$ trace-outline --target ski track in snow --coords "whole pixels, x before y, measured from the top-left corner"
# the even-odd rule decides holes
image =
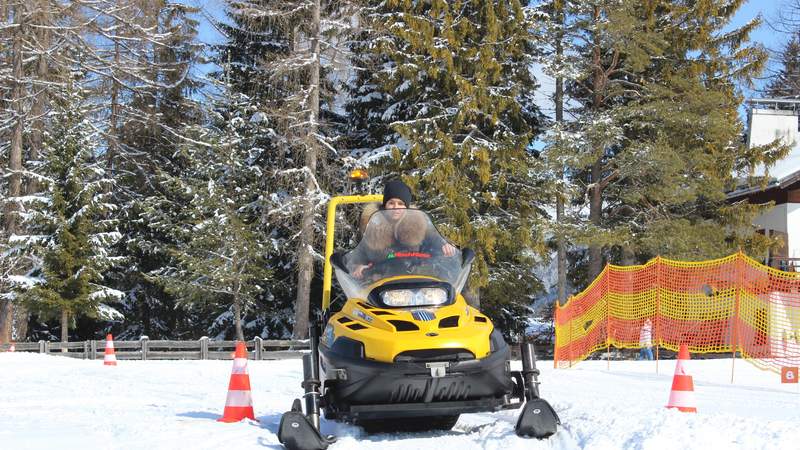
[[[513,431],[519,410],[463,415],[451,432],[367,434],[358,426],[322,420],[322,433],[339,436],[331,450],[378,449],[382,450],[553,449],[774,449],[797,448],[800,441],[800,392],[797,385],[781,385],[777,374],[762,371],[739,359],[735,366],[735,384],[730,384],[731,360],[690,361],[688,368],[694,379],[698,414],[687,414],[664,408],[671,384],[675,361],[660,361],[660,374],[655,374],[655,362],[612,362],[609,371],[605,361],[585,361],[571,369],[553,370],[551,361],[540,361],[543,397],[552,403],[564,423],[556,435],[545,441],[518,438]],[[102,360],[88,361],[28,353],[0,353],[0,449],[213,449],[281,449],[276,434],[281,416],[301,394],[302,365],[300,360],[278,361],[248,361],[257,422],[247,420],[233,425],[215,422],[223,412],[232,362],[226,361],[120,361],[117,367],[103,367]]]

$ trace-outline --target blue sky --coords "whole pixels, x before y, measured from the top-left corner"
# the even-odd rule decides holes
[[[751,36],[752,42],[758,42],[774,52],[780,51],[781,48],[787,37],[777,32],[770,27],[767,21],[775,21],[781,6],[793,0],[751,0],[744,4],[734,17],[728,28],[734,28],[743,25],[759,15],[761,15],[764,22]],[[756,80],[756,84],[763,84],[763,80]],[[752,97],[752,93],[745,91],[748,97]]]

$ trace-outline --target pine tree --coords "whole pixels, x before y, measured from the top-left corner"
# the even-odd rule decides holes
[[[232,92],[244,94],[252,105],[254,117],[265,123],[256,144],[261,156],[258,162],[264,173],[262,191],[266,193],[262,207],[262,232],[270,236],[273,242],[269,265],[275,272],[276,283],[267,297],[274,303],[293,295],[294,299],[293,337],[303,338],[307,334],[311,295],[316,283],[321,258],[318,251],[324,224],[321,212],[330,192],[341,192],[343,161],[338,149],[341,121],[331,92],[332,84],[328,76],[332,67],[342,62],[336,46],[349,26],[348,2],[288,0],[275,2],[257,1],[228,1],[227,11],[233,23],[222,27],[228,35],[228,41],[219,48],[218,60],[221,66],[231,65]]]
[[[265,264],[269,245],[258,229],[259,222],[256,205],[261,194],[251,188],[257,184],[261,174],[258,167],[248,163],[248,158],[241,155],[251,149],[241,147],[216,146],[194,154],[197,162],[204,164],[191,180],[184,180],[193,193],[193,200],[188,207],[193,221],[182,224],[182,232],[187,238],[186,243],[175,248],[172,253],[177,262],[176,269],[165,273],[164,280],[170,291],[187,304],[188,309],[202,309],[214,313],[212,322],[206,324],[207,329],[219,337],[226,337],[232,329],[237,340],[244,340],[243,317],[252,312],[258,298],[270,280]],[[233,118],[232,128],[242,121],[242,117]]]
[[[34,169],[41,159],[44,132],[50,125],[53,105],[63,101],[69,101],[68,83],[65,79],[78,64],[73,64],[78,54],[86,53],[86,42],[81,40],[87,22],[82,19],[82,10],[73,4],[48,0],[36,0],[29,2],[4,2],[0,7],[4,23],[0,30],[0,53],[4,63],[0,72],[0,91],[2,95],[0,118],[0,141],[4,147],[0,153],[8,156],[7,165],[0,160],[3,173],[0,177],[0,214],[3,226],[0,230],[0,240],[7,242],[8,237],[16,233],[25,234],[22,218],[30,206],[26,202],[32,195],[40,190]],[[27,337],[28,314],[23,305],[4,300],[15,296],[0,278],[0,341],[10,338],[23,339]],[[6,275],[20,275],[31,269],[33,262],[26,258],[12,258],[4,251],[0,257],[0,270]]]
[[[22,182],[23,136],[25,129],[25,102],[28,80],[23,68],[23,37],[29,26],[30,13],[23,4],[3,5],[3,18],[13,20],[6,29],[14,30],[5,35],[3,44],[5,54],[3,93],[5,133],[8,144],[7,150],[1,153],[8,155],[4,165],[3,184],[4,191],[2,208],[3,226],[3,237],[7,239],[19,231],[19,219],[18,214],[19,204],[14,200],[22,195]],[[0,281],[4,299],[0,299],[0,342],[7,342],[13,337],[14,307],[7,283]],[[13,273],[14,269],[6,257],[2,262],[3,272]]]
[[[274,248],[261,229],[265,198],[260,187],[263,180],[263,171],[260,164],[264,150],[258,146],[269,133],[268,124],[263,120],[263,114],[247,95],[234,92],[227,70],[221,96],[210,112],[214,126],[211,133],[200,131],[204,145],[183,145],[182,149],[191,164],[191,170],[179,177],[168,178],[166,183],[192,195],[184,218],[190,219],[176,224],[173,233],[176,242],[171,251],[176,261],[175,267],[162,272],[162,282],[191,310],[199,310],[212,313],[212,320],[204,325],[207,330],[222,338],[234,332],[237,339],[244,340],[244,319],[249,323],[260,322],[264,329],[253,331],[260,335],[267,334],[263,318],[280,312],[273,308],[254,308],[263,295],[269,292],[270,276],[267,261]]]
[[[379,72],[388,73],[397,68],[395,62],[378,48],[380,42],[392,42],[392,33],[388,28],[382,26],[384,14],[391,14],[392,8],[382,1],[367,1],[363,12],[359,30],[348,43],[353,74],[343,86],[347,96],[345,104],[347,127],[347,146],[350,156],[356,158],[360,167],[368,168],[375,163],[378,167],[381,160],[391,155],[391,149],[400,139],[400,135],[390,126],[393,121],[411,119],[397,115],[412,112],[409,108],[395,102],[393,97],[383,87],[383,80],[378,76]]]
[[[420,206],[436,215],[444,234],[459,246],[475,248],[477,255],[471,289],[482,289],[481,306],[509,333],[518,330],[530,298],[518,293],[538,290],[539,282],[530,270],[536,256],[544,251],[540,207],[547,194],[539,173],[542,169],[528,147],[540,124],[540,113],[531,99],[536,83],[529,71],[533,50],[532,21],[519,1],[410,2],[390,1],[377,7],[369,17],[369,26],[382,29],[370,49],[377,61],[384,56],[389,61],[363,83],[377,86],[390,106],[380,114],[376,109],[362,108],[362,120],[380,120],[397,132],[397,138],[387,134],[371,138],[374,144],[393,144],[392,159],[385,168],[390,173],[403,174],[405,179],[416,191]]]
[[[720,31],[742,2],[715,1],[688,5],[668,2],[599,2],[589,4],[567,2],[567,20],[575,24],[577,46],[577,69],[568,80],[568,93],[577,107],[572,109],[574,135],[565,153],[572,178],[584,193],[589,215],[585,230],[577,241],[589,245],[587,275],[579,284],[586,285],[600,272],[604,259],[627,264],[644,261],[657,254],[684,259],[699,259],[723,255],[739,248],[757,252],[770,243],[754,234],[749,222],[755,209],[739,205],[726,205],[724,193],[732,181],[732,174],[774,157],[767,149],[747,150],[738,142],[743,127],[736,111],[741,100],[735,83],[746,83],[764,67],[765,55],[761,48],[747,44],[748,37],[758,20],[732,31]]]
[[[762,91],[766,97],[785,98],[796,99],[800,90],[800,55],[800,8],[800,0],[784,0],[774,16],[769,18],[768,25],[770,29],[779,33],[785,37],[785,43],[779,48],[770,48],[772,54],[777,55],[777,66],[774,72],[770,72],[770,81]],[[793,108],[793,105],[786,105],[787,108]]]
[[[573,241],[577,231],[573,225],[574,211],[569,211],[573,199],[578,195],[568,178],[576,127],[564,114],[567,100],[565,93],[565,82],[569,76],[577,71],[576,63],[577,45],[574,37],[577,33],[575,20],[568,20],[567,12],[569,9],[565,0],[555,0],[540,4],[536,11],[539,26],[536,31],[543,46],[538,61],[546,75],[552,77],[554,82],[553,103],[553,120],[545,124],[546,130],[541,139],[544,145],[542,153],[542,158],[548,169],[554,193],[553,203],[556,215],[551,214],[549,232],[552,237],[551,245],[554,249],[556,260],[556,300],[562,304],[567,298],[567,285],[568,243]]]
[[[653,60],[645,75],[644,94],[624,117],[629,123],[627,134],[635,153],[630,155],[627,162],[634,170],[619,184],[607,211],[609,221],[627,236],[627,246],[643,260],[658,254],[679,259],[702,259],[722,256],[740,249],[756,256],[775,243],[756,233],[751,221],[762,208],[742,204],[728,205],[724,193],[734,186],[734,174],[750,172],[757,163],[771,164],[789,149],[774,145],[748,150],[739,138],[745,129],[737,111],[743,98],[736,84],[746,85],[764,69],[767,56],[762,47],[748,42],[750,33],[759,26],[760,20],[756,19],[736,29],[723,31],[729,20],[741,6],[742,2],[717,1],[707,5],[668,5],[645,12],[644,21],[663,31],[663,53]],[[678,25],[689,18],[694,25],[688,28]],[[642,155],[648,163],[642,165]]]
[[[767,96],[771,98],[786,98],[795,99],[800,98],[800,32],[796,32],[785,45],[780,54],[780,68],[777,73],[773,75],[772,79],[767,86],[766,91]]]
[[[37,172],[45,190],[36,194],[31,200],[39,205],[26,214],[26,226],[31,234],[13,236],[12,241],[39,262],[26,277],[15,278],[23,292],[20,298],[31,310],[42,318],[60,318],[62,341],[67,342],[71,321],[82,315],[107,319],[121,318],[120,314],[101,301],[108,299],[117,300],[122,294],[104,284],[104,273],[119,260],[108,251],[121,236],[108,214],[117,208],[109,202],[109,192],[113,184],[96,161],[97,143],[85,112],[88,106],[80,92],[75,92],[72,97],[61,102],[56,110],[59,120],[52,124],[52,131],[45,135],[44,162]]]
[[[146,335],[152,338],[169,338],[186,332],[185,311],[176,306],[176,300],[157,282],[160,271],[174,263],[166,249],[175,243],[170,227],[179,225],[188,218],[184,210],[190,200],[181,190],[173,190],[168,178],[184,176],[190,169],[191,161],[179,151],[182,145],[192,140],[186,134],[205,118],[195,96],[200,85],[194,72],[201,50],[196,42],[198,23],[194,16],[196,9],[183,5],[162,1],[149,2],[125,2],[118,13],[106,18],[119,29],[97,53],[106,58],[96,63],[105,69],[102,97],[110,96],[110,108],[101,111],[107,124],[104,135],[107,147],[104,157],[107,166],[113,171],[118,188],[114,195],[121,207],[119,211],[120,230],[127,238],[120,243],[119,251],[129,257],[129,263],[111,275],[116,288],[126,293],[123,310],[128,320],[114,332],[122,338]]]

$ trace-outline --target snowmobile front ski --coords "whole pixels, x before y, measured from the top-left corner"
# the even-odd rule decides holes
[[[318,331],[317,325],[313,325],[310,330],[310,343],[311,349],[310,353],[303,356],[304,380],[302,384],[305,392],[306,414],[303,414],[300,400],[295,398],[291,410],[283,414],[279,425],[278,438],[287,450],[324,450],[337,439],[333,436],[323,436],[320,432],[320,391],[321,384],[319,372]]]
[[[522,375],[524,381],[526,402],[515,426],[516,434],[521,437],[534,437],[538,439],[545,439],[556,433],[560,420],[556,412],[548,402],[540,397],[538,376],[540,372],[536,367],[536,358],[532,343],[522,343],[520,346],[523,366]]]

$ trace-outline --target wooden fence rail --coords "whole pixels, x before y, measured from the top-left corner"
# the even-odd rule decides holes
[[[231,359],[236,346],[236,341],[219,341],[202,338],[195,341],[153,340],[143,337],[137,341],[114,341],[116,358],[120,360],[210,360]],[[16,352],[34,352],[64,356],[81,359],[103,359],[106,345],[106,340],[93,340],[89,341],[60,343],[43,341],[14,343]],[[245,343],[248,350],[248,358],[256,360],[290,359],[299,358],[310,348],[307,340],[265,340],[257,337]],[[0,352],[9,351],[11,344],[0,344]]]
[[[115,352],[117,360],[231,360],[237,341],[216,341],[205,338],[195,341],[153,340],[143,337],[137,341],[114,341]],[[104,359],[106,340],[92,340],[88,341],[63,343],[43,341],[14,343],[16,352],[35,352],[89,360]],[[309,350],[308,340],[265,340],[258,337],[245,342],[248,350],[248,359],[257,360],[298,359]],[[535,344],[535,351],[539,358],[552,360],[552,345]],[[511,345],[511,359],[520,360],[519,345]],[[0,352],[8,351],[11,344],[0,344]]]

